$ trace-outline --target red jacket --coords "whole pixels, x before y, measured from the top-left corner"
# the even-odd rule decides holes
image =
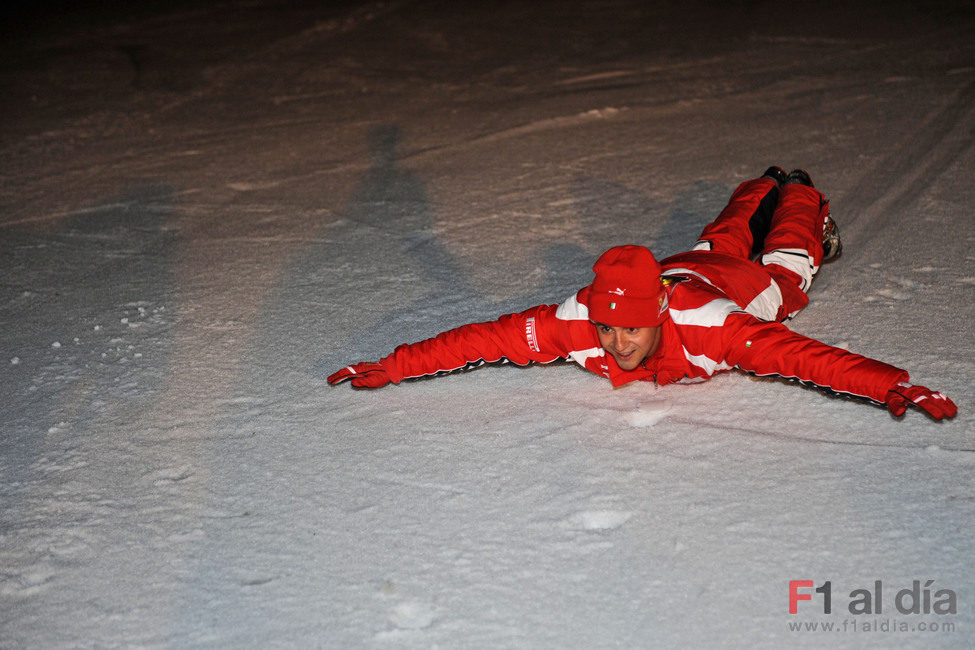
[[[888,391],[896,382],[909,380],[907,371],[794,333],[779,322],[764,321],[752,314],[760,312],[761,293],[779,290],[767,275],[750,272],[759,267],[751,262],[712,253],[685,253],[662,261],[669,306],[658,350],[637,369],[624,371],[601,346],[594,326],[589,320],[585,288],[559,305],[542,305],[492,321],[461,326],[421,342],[399,346],[391,355],[379,361],[393,382],[465,368],[487,362],[508,361],[519,365],[570,359],[597,374],[607,377],[615,387],[637,379],[661,384],[704,381],[716,373],[736,368],[759,375],[774,375],[801,380],[838,392],[884,401]]]

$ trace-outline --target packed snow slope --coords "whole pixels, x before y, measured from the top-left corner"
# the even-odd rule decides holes
[[[972,3],[594,2],[252,2],[20,3],[4,10],[0,112],[0,647],[322,647],[333,648],[970,647],[975,636],[975,335],[975,149],[975,24]],[[687,249],[737,185],[773,164],[806,168],[828,197],[844,237],[845,254],[822,270],[794,330],[909,369],[915,381],[947,392],[961,408],[955,420],[937,424],[915,410],[898,420],[876,405],[831,397],[793,383],[732,373],[692,386],[628,385],[619,389],[571,364],[491,367],[367,392],[326,385],[329,372],[457,325],[563,299],[588,282],[595,257],[613,244],[642,243],[663,255]],[[831,612],[813,587],[795,585],[798,614],[789,614],[790,580],[830,581]]]

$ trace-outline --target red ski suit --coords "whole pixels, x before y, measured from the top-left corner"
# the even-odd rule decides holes
[[[654,381],[658,384],[704,381],[716,373],[736,368],[759,375],[776,375],[808,382],[830,390],[884,402],[888,392],[898,381],[908,381],[908,372],[882,362],[827,345],[789,330],[780,321],[792,316],[808,303],[806,293],[822,259],[822,228],[829,204],[816,189],[798,184],[787,185],[780,190],[772,179],[762,178],[740,184],[720,216],[705,229],[695,249],[662,260],[662,276],[669,302],[659,348],[635,370],[622,370],[602,347],[588,313],[588,286],[558,305],[542,305],[488,322],[465,325],[420,342],[400,346],[380,362],[392,382],[450,371],[487,362],[507,361],[521,365],[571,359],[593,373],[608,377],[615,387],[636,380]],[[762,242],[754,242],[750,225],[765,215],[768,233]],[[754,262],[750,258],[755,244],[762,253]]]

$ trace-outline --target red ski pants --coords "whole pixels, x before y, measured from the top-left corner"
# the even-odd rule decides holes
[[[765,320],[783,320],[794,315],[808,303],[807,293],[822,260],[822,237],[828,202],[817,189],[799,184],[790,184],[780,188],[773,179],[763,178],[742,182],[718,217],[704,229],[694,250],[673,256],[662,262],[664,269],[683,268],[702,276],[725,293],[742,308]]]

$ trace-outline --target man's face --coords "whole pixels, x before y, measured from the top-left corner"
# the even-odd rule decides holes
[[[624,370],[632,370],[638,367],[644,360],[655,352],[660,342],[662,327],[614,327],[599,323],[594,323],[601,345],[616,361],[619,367]]]

